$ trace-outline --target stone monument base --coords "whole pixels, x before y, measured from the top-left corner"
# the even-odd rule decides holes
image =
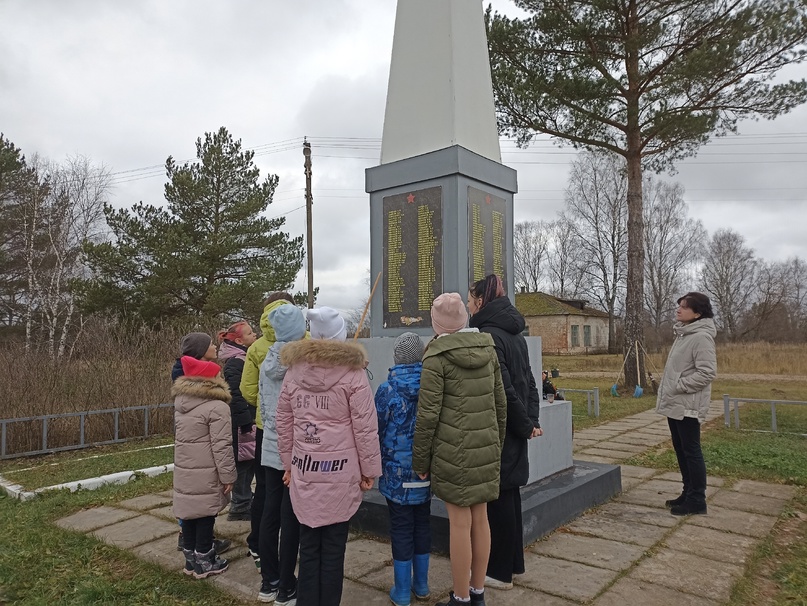
[[[619,466],[589,462],[575,461],[572,468],[562,471],[522,488],[523,535],[525,545],[531,543],[576,518],[586,510],[607,501],[621,492],[621,472]],[[362,504],[351,522],[351,529],[384,538],[389,537],[389,519],[386,499],[374,488],[365,494]],[[432,552],[449,553],[449,525],[444,502],[434,496],[431,507]]]

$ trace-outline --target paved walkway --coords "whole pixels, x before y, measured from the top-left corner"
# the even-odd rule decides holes
[[[664,500],[678,496],[681,487],[679,475],[640,467],[622,466],[623,495],[593,510],[526,549],[526,574],[516,578],[513,591],[486,590],[486,602],[491,606],[523,605],[570,606],[576,604],[666,606],[715,605],[725,603],[757,543],[769,533],[794,491],[792,487],[741,480],[731,485],[720,478],[709,477],[707,493],[710,515],[681,518],[671,516],[663,507]],[[185,560],[176,549],[176,524],[171,513],[171,491],[146,495],[116,504],[79,512],[56,522],[62,527],[91,535],[177,572],[178,582],[193,582],[179,573]],[[604,462],[616,462],[665,441],[666,422],[651,412],[645,412],[575,434],[576,457]],[[347,548],[343,605],[389,605],[388,591],[392,581],[391,553],[388,543],[351,535]],[[224,515],[216,522],[217,535],[233,539],[238,545],[225,556],[232,561],[228,571],[210,580],[246,603],[256,602],[260,579],[245,546],[248,522],[228,522]],[[451,586],[449,560],[433,555],[430,576],[432,595],[428,605],[446,596]]]

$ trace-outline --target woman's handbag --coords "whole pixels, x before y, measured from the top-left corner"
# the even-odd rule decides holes
[[[256,426],[254,423],[248,432],[242,432],[239,428],[238,435],[238,440],[237,449],[239,462],[244,462],[254,460],[256,451]]]

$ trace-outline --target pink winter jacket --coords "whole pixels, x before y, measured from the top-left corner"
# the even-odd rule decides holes
[[[365,371],[366,352],[357,344],[325,340],[306,340],[289,343],[281,350],[281,363],[289,367],[279,396],[276,421],[279,451],[284,468],[291,471],[290,495],[294,511],[301,523],[313,528],[348,521],[358,509],[362,499],[361,476],[375,478],[381,475],[381,459],[374,399]]]
[[[183,376],[174,381],[171,392],[174,397],[175,435],[173,512],[176,518],[193,519],[217,515],[229,502],[229,495],[224,494],[224,484],[234,483],[237,476],[232,446],[231,418],[229,404],[231,397],[227,384],[222,377],[210,378]]]

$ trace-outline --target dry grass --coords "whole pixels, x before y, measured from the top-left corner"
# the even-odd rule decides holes
[[[72,358],[56,361],[41,353],[24,354],[19,346],[0,349],[0,419],[13,419],[52,414],[155,405],[170,401],[170,371],[178,352],[180,339],[187,331],[205,329],[184,327],[159,331],[139,329],[113,324],[96,324],[86,336]],[[42,422],[9,423],[6,445],[8,453],[32,451],[41,449],[43,429]],[[79,440],[79,418],[49,420],[47,447],[52,448],[76,445]],[[114,414],[88,416],[85,427],[85,442],[99,442],[112,440],[114,436]],[[144,414],[141,410],[120,414],[118,431],[119,437],[135,438],[143,436]],[[149,411],[149,435],[171,434],[173,427],[173,412],[170,408]]]
[[[720,373],[737,374],[807,376],[807,347],[800,344],[740,343],[723,343],[717,345],[718,366]],[[622,355],[612,354],[599,355],[553,356],[543,356],[543,363],[545,368],[558,368],[562,371],[573,372],[598,371],[618,373],[624,361]],[[657,353],[650,353],[648,367],[651,371],[663,369],[669,351],[668,347]]]

